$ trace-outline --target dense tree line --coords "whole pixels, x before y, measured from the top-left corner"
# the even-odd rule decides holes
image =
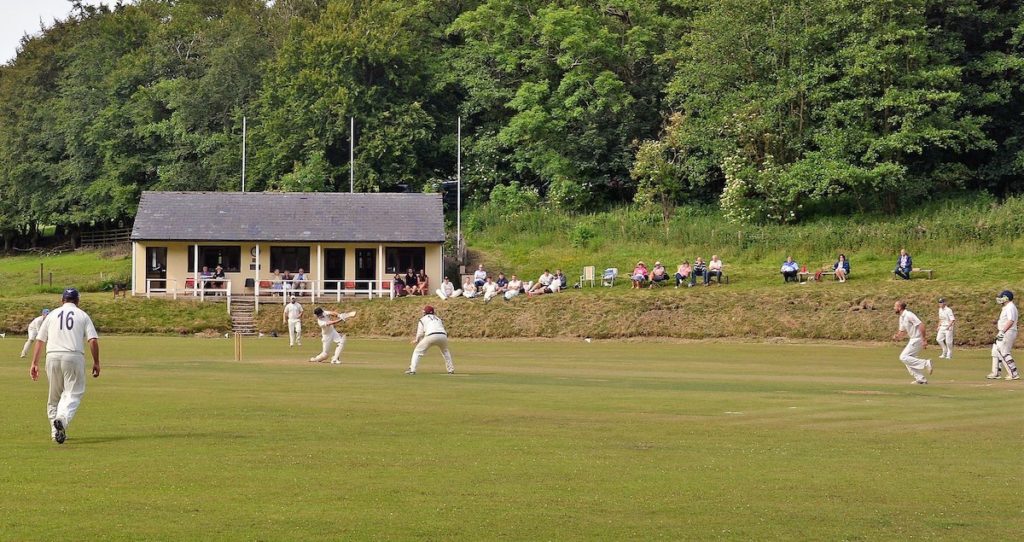
[[[786,222],[814,214],[869,210],[893,211],[922,198],[975,189],[1003,194],[1024,189],[1024,77],[1024,9],[1019,2],[969,0],[280,0],[140,0],[96,8],[76,2],[71,15],[23,42],[16,58],[0,68],[0,230],[6,240],[33,235],[41,223],[67,230],[131,219],[141,190],[239,190],[243,118],[248,119],[248,183],[251,190],[348,190],[350,117],[355,117],[355,182],[357,191],[430,190],[454,175],[456,120],[464,120],[464,190],[473,201],[485,201],[496,186],[534,190],[551,206],[576,212],[633,200],[657,206],[667,214],[684,201],[717,202],[735,220]]]

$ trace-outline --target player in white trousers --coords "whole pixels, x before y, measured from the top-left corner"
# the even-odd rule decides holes
[[[321,329],[322,333],[322,353],[309,359],[310,362],[322,362],[328,359],[328,352],[332,343],[337,345],[330,361],[331,364],[341,364],[340,357],[344,347],[346,339],[345,335],[339,333],[333,326],[346,320],[355,314],[353,312],[342,314],[331,311],[326,311],[319,307],[314,310],[314,314]]]
[[[906,303],[898,300],[894,305],[894,310],[899,317],[899,328],[893,338],[898,341],[904,334],[910,340],[900,355],[900,361],[906,365],[908,371],[914,378],[914,384],[927,384],[925,373],[931,374],[933,369],[930,360],[914,357],[926,346],[925,331],[925,326],[915,314],[906,309]]]
[[[411,360],[410,366],[404,374],[415,375],[421,358],[430,347],[435,346],[440,349],[448,374],[454,374],[454,366],[451,354],[448,347],[448,340],[446,331],[441,320],[436,314],[433,306],[424,306],[423,315],[418,323],[416,336],[411,342],[416,345]]]
[[[946,359],[952,359],[952,352],[954,337],[954,330],[956,319],[952,309],[948,307],[945,298],[939,298],[938,302],[939,306],[938,315],[939,321],[936,341],[943,350],[939,357]]]
[[[30,371],[31,380],[38,380],[39,371],[38,362],[45,343],[46,355],[46,370],[49,387],[47,414],[51,428],[51,438],[60,445],[66,440],[66,432],[80,405],[85,391],[84,347],[88,341],[93,360],[92,375],[97,378],[100,373],[98,335],[90,316],[78,307],[79,295],[77,290],[70,288],[65,290],[62,296],[63,305],[45,319],[37,337],[37,345],[34,350]]]
[[[1012,348],[1017,336],[1017,324],[1019,317],[1018,309],[1013,302],[1014,294],[1010,291],[1004,289],[995,300],[1002,305],[999,318],[997,322],[997,336],[992,348],[992,371],[986,378],[993,379],[999,379],[1003,365],[1007,370],[1006,380],[1017,380],[1021,378],[1012,355]]]
[[[289,336],[289,346],[291,347],[296,345],[301,346],[301,317],[303,313],[303,308],[297,300],[295,296],[291,296],[289,304],[285,305],[283,317],[288,328]]]
[[[47,315],[50,311],[49,309],[42,309],[40,317],[39,315],[31,321],[28,327],[28,338],[23,347],[20,357],[25,358],[30,351],[35,342],[42,323]]]

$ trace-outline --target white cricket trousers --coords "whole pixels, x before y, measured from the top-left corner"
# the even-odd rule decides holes
[[[919,353],[923,347],[923,341],[920,339],[911,339],[900,355],[900,361],[905,364],[909,372],[917,382],[927,381],[926,372],[928,366],[927,360],[914,357]]]
[[[30,330],[28,334],[28,339],[24,345],[21,353],[20,357],[24,358],[27,354],[31,353],[30,350],[34,344],[36,338],[37,332]]]
[[[453,360],[448,347],[448,339],[446,335],[438,333],[424,336],[417,344],[414,350],[411,361],[410,368],[411,372],[416,372],[419,363],[423,356],[430,347],[435,346],[441,350],[441,354],[445,362],[447,372],[452,373],[454,372]]]
[[[1002,363],[1010,374],[1016,374],[1017,370],[1015,362],[1012,356],[1012,349],[1017,337],[1017,329],[1012,329],[1004,333],[1004,340],[995,342],[992,347],[992,374],[997,375],[1000,373],[1000,363]]]
[[[293,319],[288,319],[287,325],[289,334],[290,346],[297,344],[301,346],[301,320]]]
[[[954,336],[953,329],[948,327],[939,327],[936,338],[936,341],[942,349],[942,354],[948,357],[952,355],[952,351]]]
[[[47,354],[45,365],[49,387],[49,394],[47,406],[47,414],[52,429],[52,422],[56,419],[60,419],[66,428],[70,424],[78,409],[85,391],[85,384],[86,378],[84,365],[85,361],[83,354],[72,352],[55,352]]]
[[[346,339],[346,335],[341,335],[339,339],[326,338],[321,340],[323,344],[321,353],[312,360],[316,362],[321,362],[327,359],[331,343],[336,343],[337,345],[335,349],[334,354],[330,361],[333,363],[340,363],[340,357],[344,347]]]

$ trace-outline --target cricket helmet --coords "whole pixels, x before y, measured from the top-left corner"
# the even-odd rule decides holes
[[[80,295],[77,289],[73,288],[68,288],[63,291],[61,301],[66,302],[78,303],[80,299]]]
[[[428,305],[423,308],[423,313],[432,315],[435,314],[435,310],[433,306]]]

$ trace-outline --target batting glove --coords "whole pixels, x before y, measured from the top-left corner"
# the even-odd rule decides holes
[[[1001,332],[997,335],[996,340],[997,342],[1001,342],[1005,337],[1004,333],[1002,332]]]

